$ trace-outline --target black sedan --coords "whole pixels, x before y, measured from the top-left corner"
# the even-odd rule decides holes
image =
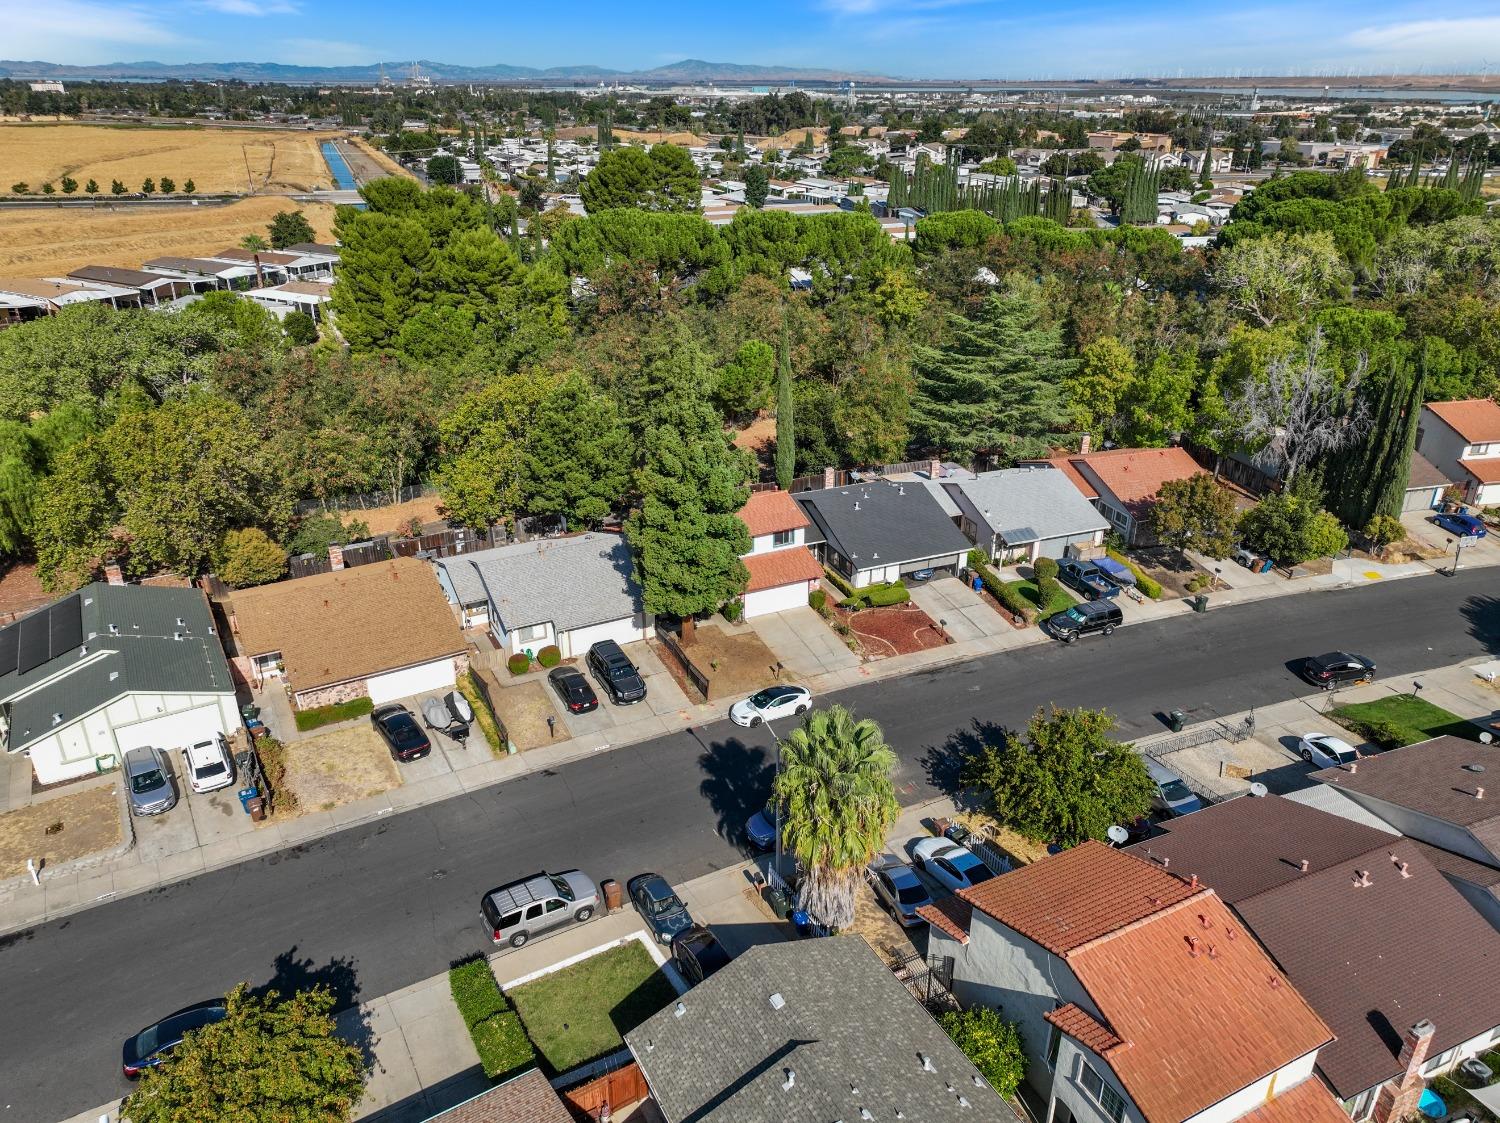
[[[398,703],[376,708],[370,716],[376,729],[387,744],[392,755],[397,761],[408,762],[426,757],[431,752],[431,744],[410,710]]]
[[[1302,668],[1304,676],[1313,684],[1325,690],[1352,684],[1364,684],[1373,680],[1376,668],[1374,662],[1362,656],[1340,651],[1334,651],[1306,659]]]
[[[673,960],[681,975],[692,985],[699,983],[730,962],[731,957],[709,928],[701,925],[693,925],[675,934],[671,944]]]
[[[188,1007],[144,1029],[124,1042],[122,1053],[122,1070],[126,1078],[135,1079],[147,1069],[160,1065],[183,1041],[187,1033],[222,1020],[227,1013],[223,999],[215,999]]]
[[[598,708],[598,698],[592,686],[585,675],[575,667],[567,666],[558,666],[549,672],[548,679],[559,696],[568,712],[576,714],[590,713]]]
[[[644,873],[631,878],[627,883],[627,892],[633,904],[657,940],[663,944],[670,944],[676,934],[692,926],[693,922],[686,907],[677,896],[670,885],[660,874]]]

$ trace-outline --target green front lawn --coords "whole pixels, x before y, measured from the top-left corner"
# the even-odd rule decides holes
[[[1076,603],[1075,599],[1065,588],[1058,584],[1053,595],[1045,605],[1042,603],[1038,588],[1034,580],[1007,582],[1035,608],[1042,618],[1067,609]]]
[[[345,702],[301,710],[294,710],[294,719],[297,729],[305,732],[329,724],[346,721],[358,717],[370,714],[373,709],[373,701],[368,697],[358,697]]]
[[[1387,748],[1400,747],[1446,734],[1474,740],[1478,731],[1475,726],[1456,715],[1419,697],[1406,694],[1392,696],[1371,702],[1344,705],[1332,711],[1330,716],[1353,731]]]
[[[556,1075],[621,1048],[624,1034],[676,999],[676,992],[639,941],[632,941],[507,991],[549,1075]]]

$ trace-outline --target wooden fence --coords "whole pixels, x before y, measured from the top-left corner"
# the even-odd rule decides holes
[[[613,1115],[626,1107],[646,1099],[650,1094],[648,1085],[637,1063],[633,1059],[622,1067],[574,1088],[559,1093],[575,1116],[590,1120],[597,1120],[603,1117],[606,1106]]]
[[[398,557],[452,557],[505,544],[510,540],[503,524],[497,524],[486,531],[477,531],[461,528],[436,531],[415,538],[381,535],[364,542],[341,546],[345,569]],[[289,575],[294,578],[332,571],[332,564],[326,553],[295,555],[288,560]]]

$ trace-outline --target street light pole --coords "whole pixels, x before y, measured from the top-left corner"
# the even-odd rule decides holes
[[[782,802],[773,779],[773,801],[775,809],[774,822],[775,831],[773,868],[777,876],[781,878],[782,852]],[[764,726],[770,734],[776,747],[775,762],[775,778],[779,779],[781,768],[781,741],[768,720]]]

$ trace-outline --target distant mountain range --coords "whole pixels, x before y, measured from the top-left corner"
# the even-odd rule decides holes
[[[131,79],[233,81],[256,83],[378,83],[383,75],[396,83],[404,83],[411,77],[413,62],[407,61],[351,66],[314,67],[265,62],[211,62],[172,64],[150,61],[80,66],[40,61],[0,60],[0,77],[89,80]],[[626,71],[586,65],[554,67],[542,69],[514,65],[464,66],[420,59],[415,65],[422,76],[436,83],[527,81],[597,82],[615,80],[646,83],[838,81],[853,78],[863,81],[890,81],[879,76],[854,71],[712,62],[690,59],[648,70]]]

